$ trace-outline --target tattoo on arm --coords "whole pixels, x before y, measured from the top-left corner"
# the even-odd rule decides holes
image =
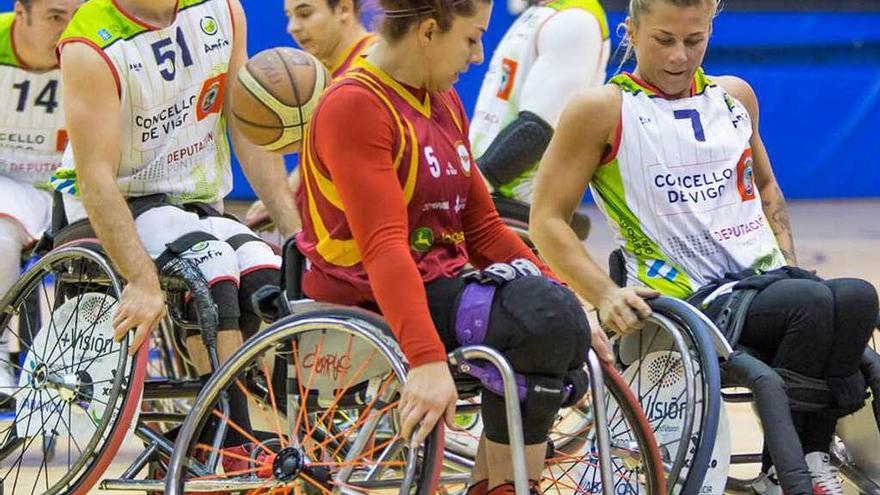
[[[791,231],[790,218],[783,194],[778,184],[774,184],[771,194],[762,196],[762,205],[764,213],[776,238],[783,255],[789,265],[796,265],[797,263],[793,239]]]

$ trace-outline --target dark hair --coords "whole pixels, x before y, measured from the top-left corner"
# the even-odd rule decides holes
[[[355,16],[360,16],[361,12],[362,4],[362,0],[352,0],[353,8]],[[328,5],[331,10],[335,10],[339,4],[340,0],[326,0]]]
[[[21,3],[28,12],[29,12],[34,2],[34,0],[16,0],[17,3]]]
[[[384,17],[380,28],[382,36],[389,41],[393,42],[398,40],[404,36],[411,26],[432,18],[436,21],[441,32],[447,32],[451,27],[455,17],[468,17],[475,14],[478,2],[489,4],[493,0],[380,0],[384,13]]]

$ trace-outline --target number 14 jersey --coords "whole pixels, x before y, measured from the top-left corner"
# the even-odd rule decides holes
[[[45,185],[53,172],[61,164],[61,156],[66,144],[66,134],[63,129],[64,119],[61,103],[60,71],[56,69],[45,71],[31,71],[19,59],[16,53],[13,35],[15,27],[15,13],[0,13],[0,103],[0,174],[20,182],[36,185]]]
[[[59,46],[75,42],[85,43],[97,50],[108,63],[116,80],[121,102],[121,152],[117,183],[124,196],[133,197],[163,193],[174,203],[200,202],[217,203],[231,190],[230,156],[222,110],[234,32],[234,23],[228,0],[179,0],[174,21],[164,29],[151,26],[126,13],[114,0],[91,0],[81,7],[62,36]],[[64,165],[53,181],[54,188],[71,193],[77,193],[72,152],[64,156]]]

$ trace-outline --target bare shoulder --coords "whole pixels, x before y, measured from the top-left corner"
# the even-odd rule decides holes
[[[576,94],[568,104],[563,115],[563,120],[566,125],[576,126],[576,128],[588,132],[592,135],[610,136],[615,129],[619,120],[622,98],[620,89],[613,85],[607,84],[606,85],[587,89]]]
[[[712,80],[729,94],[743,104],[754,119],[758,110],[758,103],[756,94],[750,85],[743,79],[739,77],[731,75],[726,75],[722,76],[713,76]]]

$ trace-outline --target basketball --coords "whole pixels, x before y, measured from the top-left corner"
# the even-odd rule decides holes
[[[281,153],[293,153],[299,150],[307,125],[320,97],[330,80],[330,76],[322,64],[313,56],[303,51],[287,47],[279,47],[265,50],[253,56],[239,72],[234,83],[231,104],[232,115],[241,131],[250,141],[266,151]]]

